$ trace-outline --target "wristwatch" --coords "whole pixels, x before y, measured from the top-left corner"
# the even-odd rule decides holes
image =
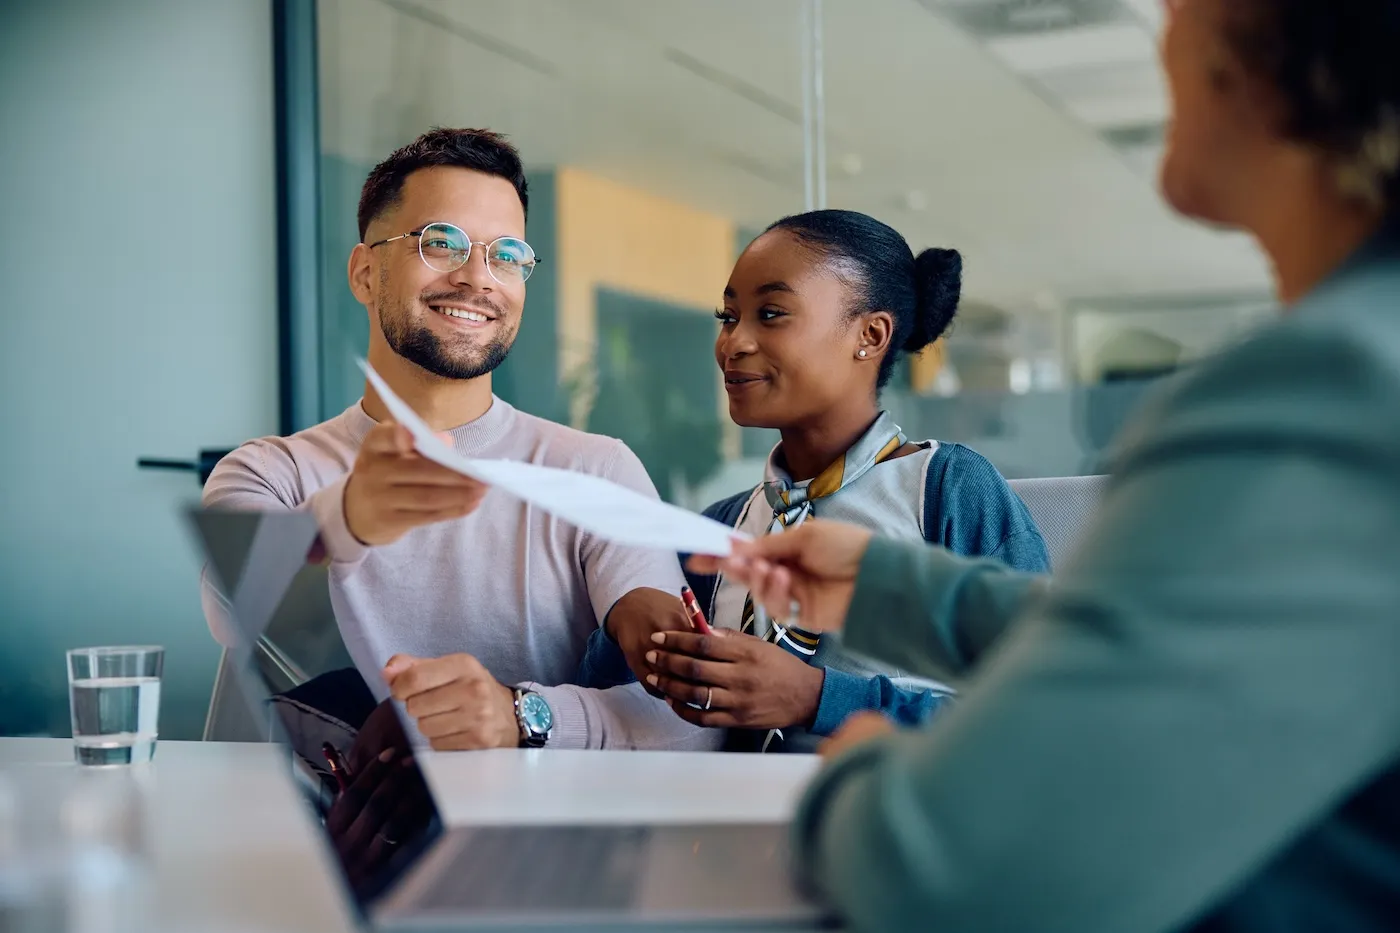
[[[514,709],[520,732],[520,746],[527,748],[539,748],[545,746],[550,736],[553,725],[553,714],[548,702],[540,694],[517,687],[514,691]]]

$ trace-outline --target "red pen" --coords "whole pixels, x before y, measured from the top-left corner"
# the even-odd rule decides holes
[[[692,627],[702,634],[712,634],[712,629],[705,618],[694,592],[687,586],[681,590],[681,599]]]
[[[346,791],[352,779],[348,767],[337,749],[329,742],[323,742],[322,753],[326,760],[330,770],[336,781],[341,792]]]

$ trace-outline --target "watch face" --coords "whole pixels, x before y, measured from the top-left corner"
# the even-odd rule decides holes
[[[546,734],[552,729],[552,711],[547,702],[542,696],[532,693],[527,693],[521,698],[520,705],[521,715],[525,723],[531,731],[537,734]]]

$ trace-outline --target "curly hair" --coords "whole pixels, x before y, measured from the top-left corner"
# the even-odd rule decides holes
[[[1400,53],[1400,0],[1224,0],[1231,9],[1228,40],[1246,68],[1280,93],[1284,106],[1283,132],[1290,138],[1312,146],[1331,157],[1337,166],[1337,181],[1343,193],[1380,208],[1400,207]]]

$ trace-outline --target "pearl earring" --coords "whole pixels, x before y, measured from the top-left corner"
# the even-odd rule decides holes
[[[858,351],[858,356],[861,358],[866,358],[868,352],[863,348]]]

